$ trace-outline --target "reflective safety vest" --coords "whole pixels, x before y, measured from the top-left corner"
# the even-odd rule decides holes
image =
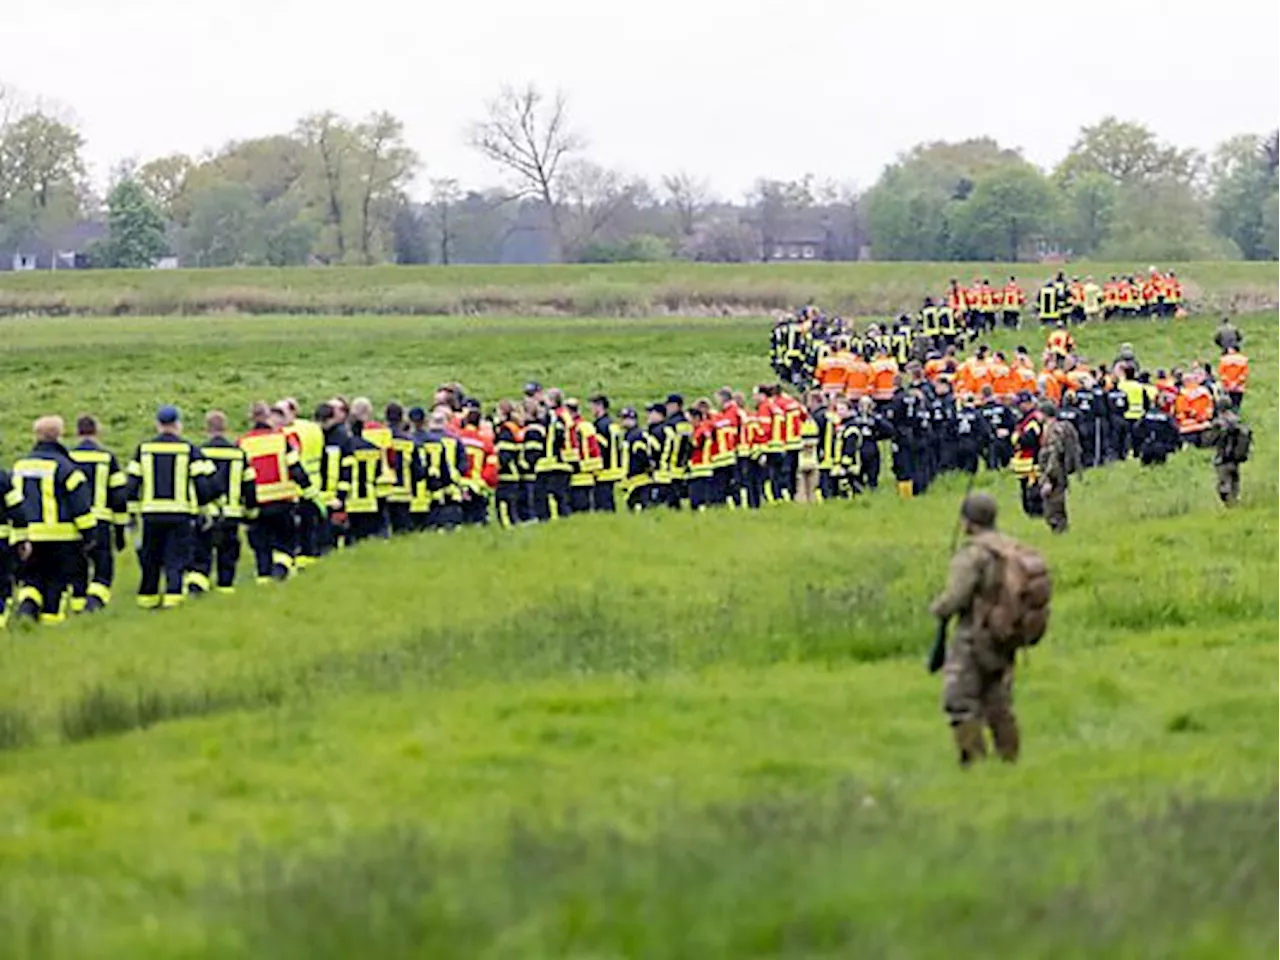
[[[715,453],[712,464],[717,468],[730,467],[736,462],[739,430],[737,419],[732,409],[726,409],[712,415],[711,424],[715,434]]]
[[[963,307],[959,308],[952,306],[939,309],[939,330],[942,335],[948,337],[957,335],[957,325],[956,318],[958,313],[963,313]]]
[[[322,456],[325,442],[323,429],[315,422],[298,417],[294,422],[284,429],[285,434],[293,439],[298,449],[301,463],[314,487],[319,483]]]
[[[238,445],[244,451],[254,475],[257,502],[261,506],[277,503],[297,502],[299,496],[298,486],[290,478],[291,467],[300,464],[298,451],[283,430],[271,428],[258,427],[241,437]]]
[[[939,335],[941,331],[939,317],[939,312],[937,306],[927,306],[922,309],[920,314],[921,322],[921,331],[923,336],[932,337]]]
[[[872,397],[878,400],[892,400],[894,388],[893,382],[899,371],[897,363],[889,357],[881,357],[872,362],[871,366],[872,372]]]
[[[1209,391],[1204,386],[1195,386],[1181,392],[1175,401],[1175,416],[1180,433],[1198,433],[1208,428],[1212,419],[1213,409],[1213,399]]]
[[[1149,394],[1148,386],[1136,380],[1131,379],[1120,382],[1120,388],[1126,397],[1127,407],[1123,419],[1133,422],[1141,419],[1147,407]]]
[[[798,460],[798,466],[802,469],[815,469],[819,467],[820,461],[820,447],[822,439],[821,432],[815,420],[810,417],[803,424],[801,428],[801,443]]]
[[[345,507],[347,514],[373,514],[379,512],[378,495],[378,481],[383,469],[383,450],[362,437],[353,438],[351,450],[344,458],[344,472],[347,484]]]
[[[1221,357],[1218,368],[1218,376],[1224,390],[1228,392],[1245,392],[1249,371],[1249,363],[1246,356],[1238,352],[1230,352]]]

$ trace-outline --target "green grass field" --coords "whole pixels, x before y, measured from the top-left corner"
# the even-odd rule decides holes
[[[1218,508],[1207,453],[1189,450],[1158,471],[1127,464],[1092,472],[1072,487],[1072,533],[1059,540],[1018,514],[1012,477],[980,475],[1005,510],[1006,527],[1047,551],[1057,583],[1051,634],[1023,663],[1017,692],[1026,748],[1021,765],[959,772],[923,656],[933,635],[925,604],[940,584],[962,484],[952,477],[912,502],[882,492],[851,503],[780,507],[753,514],[595,516],[535,529],[473,531],[374,545],[329,559],[290,584],[210,599],[173,614],[141,614],[126,602],[136,571],[125,561],[118,607],[57,630],[12,630],[0,651],[0,955],[7,957],[697,957],[1255,957],[1277,952],[1277,349],[1275,313],[1242,320],[1255,377],[1244,409],[1257,437],[1238,510]],[[0,347],[0,429],[6,461],[22,446],[34,415],[97,411],[122,453],[144,433],[156,403],[179,402],[191,423],[212,403],[238,415],[251,399],[293,393],[309,405],[335,391],[416,402],[449,378],[491,401],[533,378],[636,403],[679,387],[689,396],[766,377],[765,319],[217,318],[6,319]],[[1127,339],[1149,367],[1211,356],[1211,322],[1086,327],[1078,336],[1085,354],[1106,359]]]
[[[732,265],[671,262],[658,264],[246,269],[150,271],[67,271],[0,275],[0,315],[96,314],[100,315],[203,314],[234,310],[247,313],[473,315],[477,313],[593,316],[756,313],[792,308],[807,301],[858,314],[893,314],[918,307],[921,296],[941,294],[949,278],[990,277],[995,283],[1017,274],[1028,291],[1058,267],[1038,264],[786,263]],[[1277,263],[1208,262],[1170,265],[1184,280],[1191,309],[1201,312],[1276,309]],[[1070,273],[1099,277],[1144,271],[1149,264],[1084,262],[1062,266]]]

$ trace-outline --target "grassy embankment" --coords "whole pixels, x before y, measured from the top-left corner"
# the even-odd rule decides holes
[[[329,560],[296,582],[155,616],[120,607],[57,631],[18,631],[0,650],[0,872],[0,950],[7,956],[734,956],[755,955],[1256,956],[1274,954],[1276,885],[1277,361],[1273,314],[1245,322],[1256,379],[1246,407],[1259,438],[1240,510],[1218,509],[1206,453],[1188,452],[1156,472],[1129,464],[1090,473],[1072,492],[1073,533],[1058,540],[1018,515],[1010,477],[980,477],[999,497],[1010,529],[1047,549],[1058,583],[1052,634],[1024,665],[1018,692],[1027,750],[1021,766],[958,773],[922,656],[932,632],[923,607],[940,580],[961,483],[953,478],[915,502],[882,493],[851,504],[699,516],[587,517],[553,527],[379,544]],[[14,322],[0,350],[6,446],[37,411],[99,409],[120,448],[132,443],[157,399],[238,409],[252,397],[298,391],[309,403],[337,389],[412,400],[454,375],[486,398],[512,392],[530,375],[584,393],[604,385],[622,401],[751,381],[765,372],[761,323],[364,320],[208,319]],[[1126,338],[1150,365],[1203,355],[1209,323],[1085,329],[1082,349],[1106,357]]]
[[[986,276],[998,283],[1015,273],[1029,291],[1055,267],[1036,264],[789,263],[724,265],[674,262],[659,264],[586,265],[248,269],[157,271],[71,271],[0,275],[0,314],[79,314],[100,315],[199,314],[217,312],[332,314],[550,314],[588,316],[755,313],[791,308],[810,299],[830,309],[863,315],[892,314],[917,307],[923,294],[939,295],[950,277]],[[1184,279],[1191,308],[1199,313],[1275,309],[1278,274],[1276,263],[1211,262],[1172,265]],[[1066,265],[1068,272],[1104,277],[1147,269],[1144,263],[1085,263]]]

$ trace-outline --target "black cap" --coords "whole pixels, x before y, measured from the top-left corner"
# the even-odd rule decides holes
[[[620,417],[624,419],[638,419],[637,411],[632,407],[624,407],[620,412]]]
[[[672,404],[683,405],[684,401],[682,395],[675,393],[667,395],[666,402],[668,404]]]
[[[1032,395],[1026,391],[1021,391],[1016,394],[1015,398],[1016,402],[1020,404],[1030,402],[1032,399]]]
[[[412,422],[420,422],[425,420],[425,412],[423,408],[419,406],[413,406],[408,412],[408,419]]]
[[[524,394],[527,396],[532,396],[542,389],[541,384],[535,381],[530,381],[525,384],[524,389]]]
[[[665,415],[666,411],[665,405],[661,403],[653,403],[646,408],[647,412],[657,413]]]

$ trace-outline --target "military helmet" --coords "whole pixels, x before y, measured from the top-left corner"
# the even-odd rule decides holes
[[[994,527],[998,510],[997,502],[990,494],[980,491],[968,494],[962,503],[960,512],[962,517],[975,525],[986,528]]]

